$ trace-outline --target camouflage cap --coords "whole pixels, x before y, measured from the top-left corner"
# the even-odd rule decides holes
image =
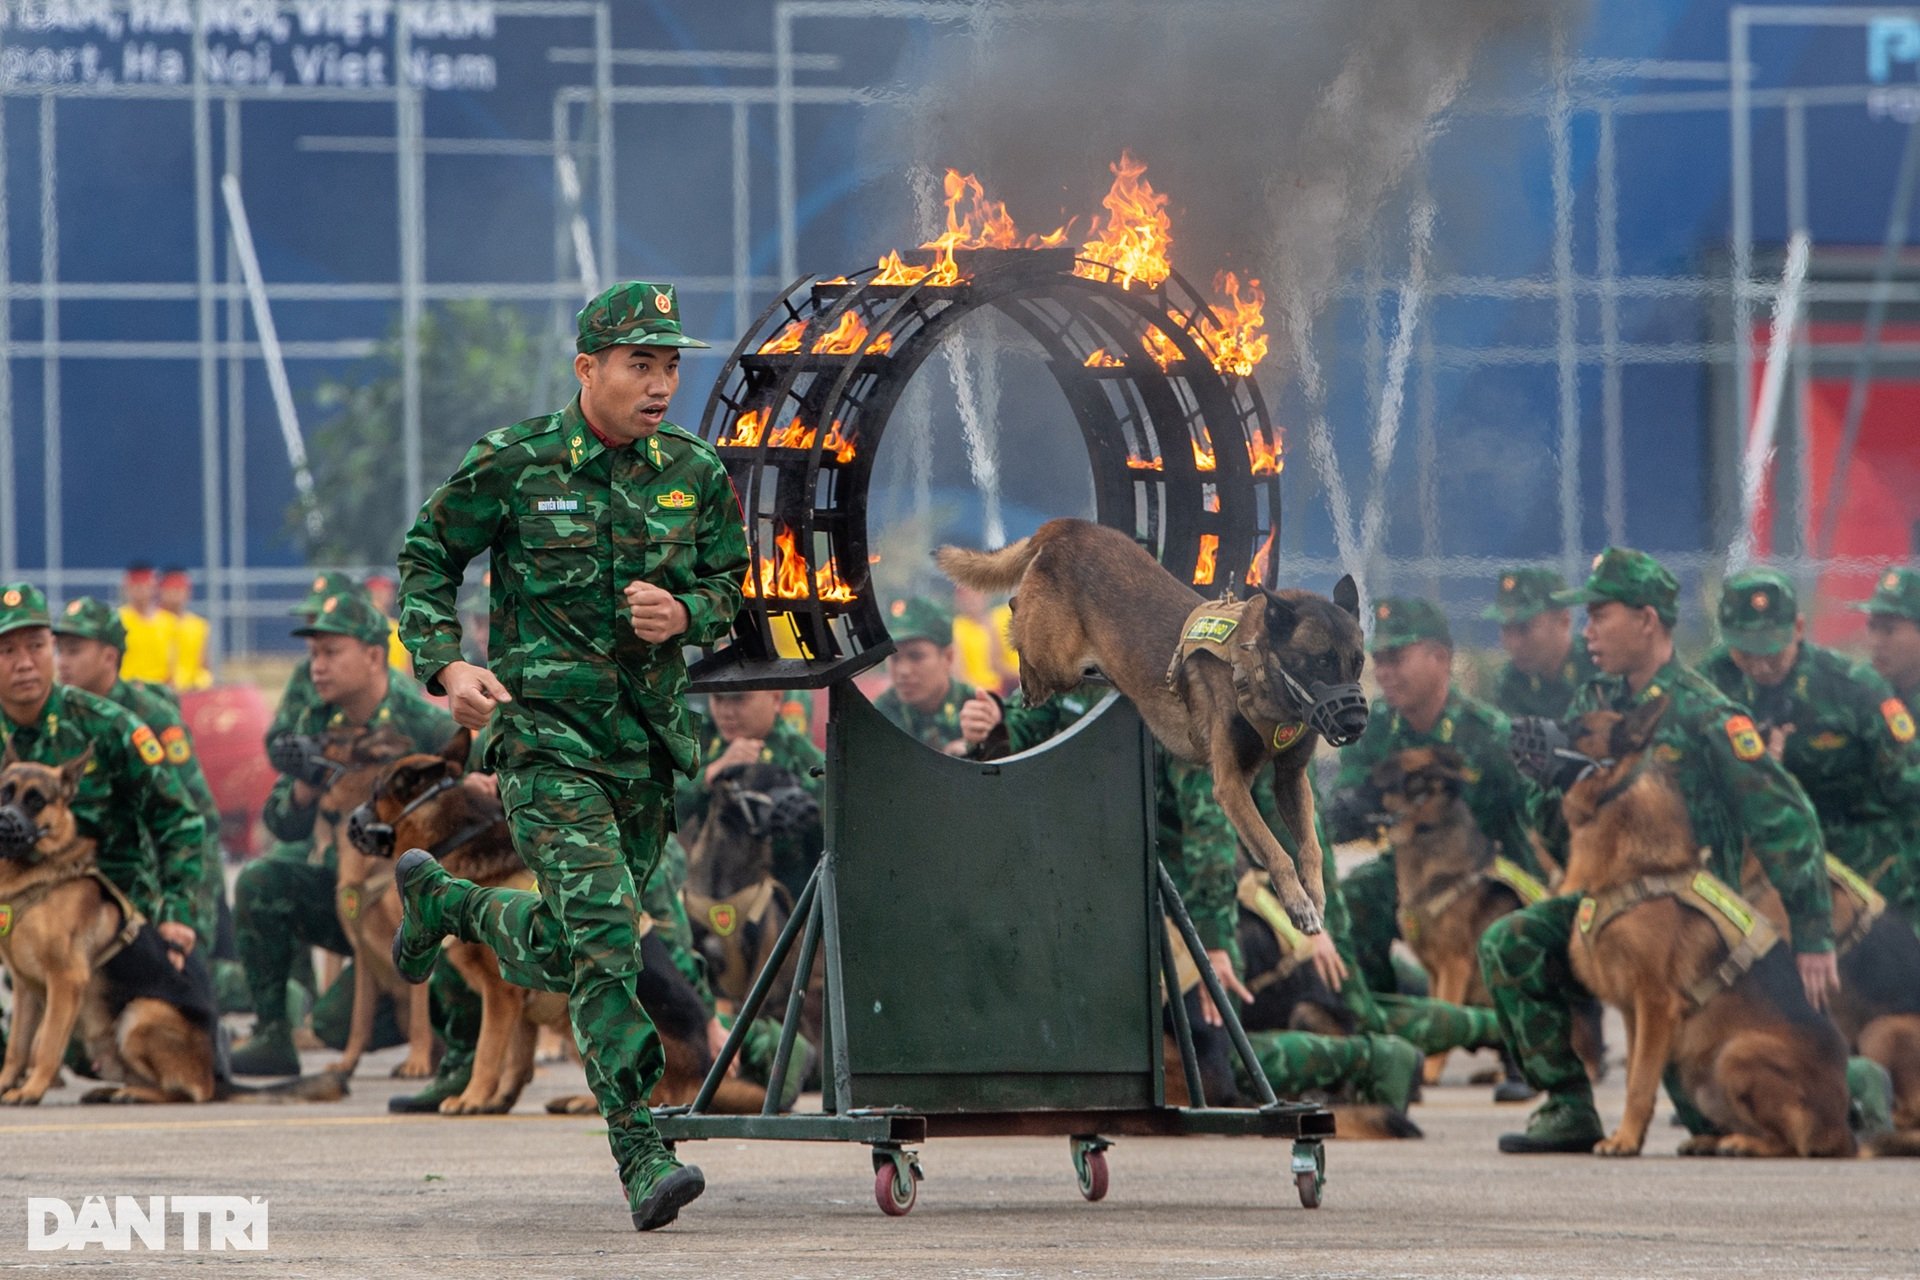
[[[951,644],[953,631],[951,611],[924,596],[894,601],[890,608],[889,634],[897,644],[913,639],[926,639],[941,647]]]
[[[1653,607],[1665,626],[1672,627],[1677,621],[1678,582],[1671,572],[1646,552],[1612,546],[1594,558],[1590,574],[1581,586],[1553,594],[1551,598],[1555,604],[1574,605],[1618,602],[1633,607]]]
[[[100,641],[123,651],[126,647],[126,629],[115,607],[96,598],[83,596],[70,600],[52,626],[54,634]]]
[[[1537,567],[1519,567],[1505,570],[1500,575],[1495,603],[1482,612],[1483,619],[1506,625],[1514,625],[1526,622],[1539,614],[1564,607],[1554,603],[1552,596],[1567,589],[1562,576],[1550,569]]]
[[[615,344],[685,348],[707,348],[709,344],[687,337],[682,331],[675,288],[671,284],[631,281],[612,285],[587,304],[577,315],[577,351],[590,354]]]
[[[306,625],[295,629],[293,635],[303,637],[332,634],[348,636],[368,644],[386,645],[389,634],[388,620],[373,605],[363,592],[357,590],[327,597]]]
[[[25,628],[50,626],[50,622],[46,598],[38,588],[24,582],[0,584],[0,635]]]
[[[325,600],[329,597],[363,590],[348,574],[341,572],[321,572],[313,578],[307,595],[289,609],[289,615],[310,617],[318,613]]]
[[[1377,601],[1373,608],[1374,628],[1368,652],[1378,653],[1397,649],[1419,641],[1433,641],[1451,647],[1453,643],[1446,618],[1435,604],[1427,600],[1415,597],[1389,597]]]
[[[1771,655],[1783,651],[1794,639],[1794,624],[1798,615],[1796,594],[1790,581],[1774,569],[1755,569],[1737,573],[1727,579],[1718,605],[1718,619],[1724,642],[1733,649],[1756,655]]]
[[[1871,614],[1894,616],[1920,622],[1920,571],[1904,567],[1890,567],[1878,577],[1873,595],[1868,600],[1855,605],[1855,609]]]

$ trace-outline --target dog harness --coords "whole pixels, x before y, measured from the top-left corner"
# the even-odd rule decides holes
[[[1269,699],[1271,691],[1266,686],[1263,664],[1236,661],[1233,639],[1243,623],[1245,611],[1253,601],[1236,601],[1230,596],[1196,606],[1183,624],[1182,637],[1168,671],[1168,687],[1179,689],[1186,661],[1197,653],[1207,653],[1225,663],[1231,672],[1239,714],[1260,736],[1260,740],[1280,752],[1296,744],[1309,730],[1305,721],[1273,721],[1252,709]]]
[[[1836,955],[1843,955],[1864,938],[1885,911],[1886,904],[1883,896],[1865,879],[1833,855],[1827,854],[1826,866],[1832,891],[1836,898],[1843,896],[1853,901],[1855,909],[1851,922],[1844,932],[1836,934],[1834,941]]]
[[[743,990],[753,977],[759,956],[747,952],[747,927],[761,924],[777,899],[792,910],[783,888],[778,881],[769,876],[726,897],[712,898],[697,894],[690,887],[682,892],[690,917],[702,924],[721,940],[724,962],[721,972],[714,977],[715,990]]]
[[[1256,995],[1288,978],[1310,959],[1314,947],[1311,939],[1295,927],[1277,897],[1272,893],[1267,876],[1262,871],[1250,870],[1239,879],[1236,895],[1240,905],[1258,917],[1272,932],[1278,944],[1279,960],[1273,968],[1258,975],[1248,975],[1245,986]]]
[[[104,894],[118,909],[122,917],[122,927],[92,959],[96,968],[105,964],[132,942],[146,923],[145,917],[135,908],[128,896],[95,866],[73,867],[58,877],[31,885],[4,902],[0,902],[0,937],[6,937],[24,914],[58,888],[84,878],[94,879]]]
[[[1683,988],[1683,993],[1695,1009],[1734,985],[1780,940],[1777,930],[1729,886],[1706,870],[1644,876],[1580,900],[1575,926],[1574,940],[1588,950],[1589,959],[1599,934],[1615,919],[1641,904],[1660,898],[1671,898],[1706,918],[1718,930],[1728,953],[1717,966]]]
[[[1398,916],[1401,935],[1410,945],[1415,943],[1423,931],[1435,923],[1469,891],[1489,883],[1500,885],[1514,893],[1524,908],[1551,896],[1545,886],[1518,864],[1498,855],[1488,867],[1452,881],[1436,893],[1402,908]]]

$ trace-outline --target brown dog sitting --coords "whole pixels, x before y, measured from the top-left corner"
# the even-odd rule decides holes
[[[194,961],[177,967],[159,934],[97,868],[95,841],[81,834],[69,805],[92,753],[90,749],[58,768],[19,762],[10,751],[0,761],[0,958],[14,978],[13,1024],[0,1070],[0,1104],[37,1105],[54,1081],[76,1029],[96,1076],[116,1083],[87,1093],[82,1102],[332,1101],[346,1096],[345,1078],[328,1074],[261,1089],[243,1089],[216,1072],[216,1005],[205,967]]]
[[[1179,758],[1210,767],[1215,796],[1241,839],[1263,866],[1290,918],[1303,933],[1320,933],[1325,896],[1313,796],[1306,772],[1318,734],[1337,747],[1356,741],[1365,729],[1369,706],[1357,683],[1364,661],[1356,585],[1343,576],[1330,601],[1302,590],[1256,591],[1246,601],[1207,601],[1172,576],[1126,534],[1083,520],[1057,518],[1027,538],[990,553],[945,546],[936,553],[939,566],[955,581],[982,591],[1018,590],[1010,636],[1021,655],[1020,684],[1029,703],[1036,705],[1079,684],[1088,667],[1096,667],[1135,705],[1155,737]],[[1266,825],[1250,792],[1251,780],[1271,760],[1279,815],[1297,838],[1298,870]]]
[[[1700,867],[1697,844],[1680,794],[1649,754],[1653,731],[1669,703],[1658,697],[1628,713],[1596,712],[1580,717],[1573,747],[1597,763],[1562,799],[1572,840],[1562,892],[1584,894],[1569,942],[1573,972],[1588,989],[1623,1012],[1629,1031],[1626,1112],[1619,1127],[1594,1149],[1601,1155],[1636,1155],[1643,1146],[1664,1069],[1677,1066],[1682,1089],[1723,1136],[1697,1136],[1682,1144],[1682,1154],[1845,1156],[1855,1153],[1845,1075],[1847,1048],[1837,1029],[1808,1004],[1787,949],[1769,924],[1730,888]]]
[[[439,755],[412,753],[383,767],[367,800],[348,820],[349,835],[365,855],[389,860],[397,849],[422,848],[433,854],[450,873],[481,886],[532,889],[536,883],[514,846],[498,799],[462,783],[472,735],[462,728]],[[534,992],[504,980],[495,951],[483,945],[449,938],[444,955],[481,999],[482,1015],[472,1074],[464,1092],[440,1103],[441,1114],[499,1114],[510,1110],[533,1075],[537,1028],[550,1027],[571,1035],[565,992]],[[692,1102],[713,1062],[706,1034],[710,1015],[691,984],[681,975],[656,927],[644,931],[638,994],[660,1037],[667,1069],[649,1099],[658,1107]],[[716,1094],[710,1109],[724,1113],[758,1113],[764,1102],[765,1090],[741,1080],[727,1079]],[[582,1115],[598,1109],[591,1094],[550,1100],[548,1111]]]

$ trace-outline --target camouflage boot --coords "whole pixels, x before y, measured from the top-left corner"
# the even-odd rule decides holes
[[[1894,1128],[1892,1080],[1886,1068],[1872,1060],[1857,1056],[1848,1058],[1846,1076],[1850,1100],[1849,1117],[1850,1125],[1858,1137],[1867,1139],[1891,1132]]]
[[[472,886],[445,871],[433,856],[420,848],[403,853],[394,866],[394,885],[402,900],[403,918],[390,950],[397,971],[414,985],[426,982],[440,953],[442,939],[452,932],[454,918]]]
[[[1370,1051],[1366,1066],[1354,1082],[1356,1094],[1364,1100],[1384,1104],[1404,1113],[1417,1096],[1420,1072],[1424,1059],[1418,1049],[1407,1041],[1391,1035],[1368,1034],[1361,1038],[1368,1043]]]
[[[297,1075],[300,1070],[299,1056],[288,1024],[276,1021],[257,1025],[247,1040],[232,1049],[229,1063],[232,1073],[239,1076],[280,1076]]]
[[[704,1176],[698,1167],[681,1165],[659,1137],[650,1117],[642,1110],[621,1123],[609,1121],[609,1137],[626,1191],[634,1229],[645,1232],[664,1227],[676,1220],[679,1210],[704,1192]]]
[[[1546,1102],[1532,1114],[1524,1133],[1502,1135],[1497,1145],[1500,1152],[1512,1154],[1565,1153],[1589,1153],[1605,1135],[1589,1089],[1571,1089],[1547,1095]]]

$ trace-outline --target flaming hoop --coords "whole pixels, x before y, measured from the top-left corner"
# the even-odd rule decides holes
[[[1177,577],[1213,589],[1268,578],[1281,512],[1280,441],[1242,350],[1232,344],[1240,285],[1232,281],[1224,315],[1175,271],[1152,283],[1122,262],[1089,258],[1083,248],[1015,243],[1005,247],[944,246],[938,271],[922,271],[903,284],[898,254],[863,273],[825,281],[803,276],[760,315],[731,355],[703,415],[700,434],[718,448],[743,503],[753,560],[732,643],[696,664],[693,677],[703,689],[827,687],[883,659],[893,647],[869,574],[868,488],[878,447],[899,397],[919,367],[965,317],[985,307],[1000,311],[1036,341],[1080,427],[1092,467],[1098,521],[1132,534]],[[775,650],[775,617],[787,617],[807,657],[783,660]]]

